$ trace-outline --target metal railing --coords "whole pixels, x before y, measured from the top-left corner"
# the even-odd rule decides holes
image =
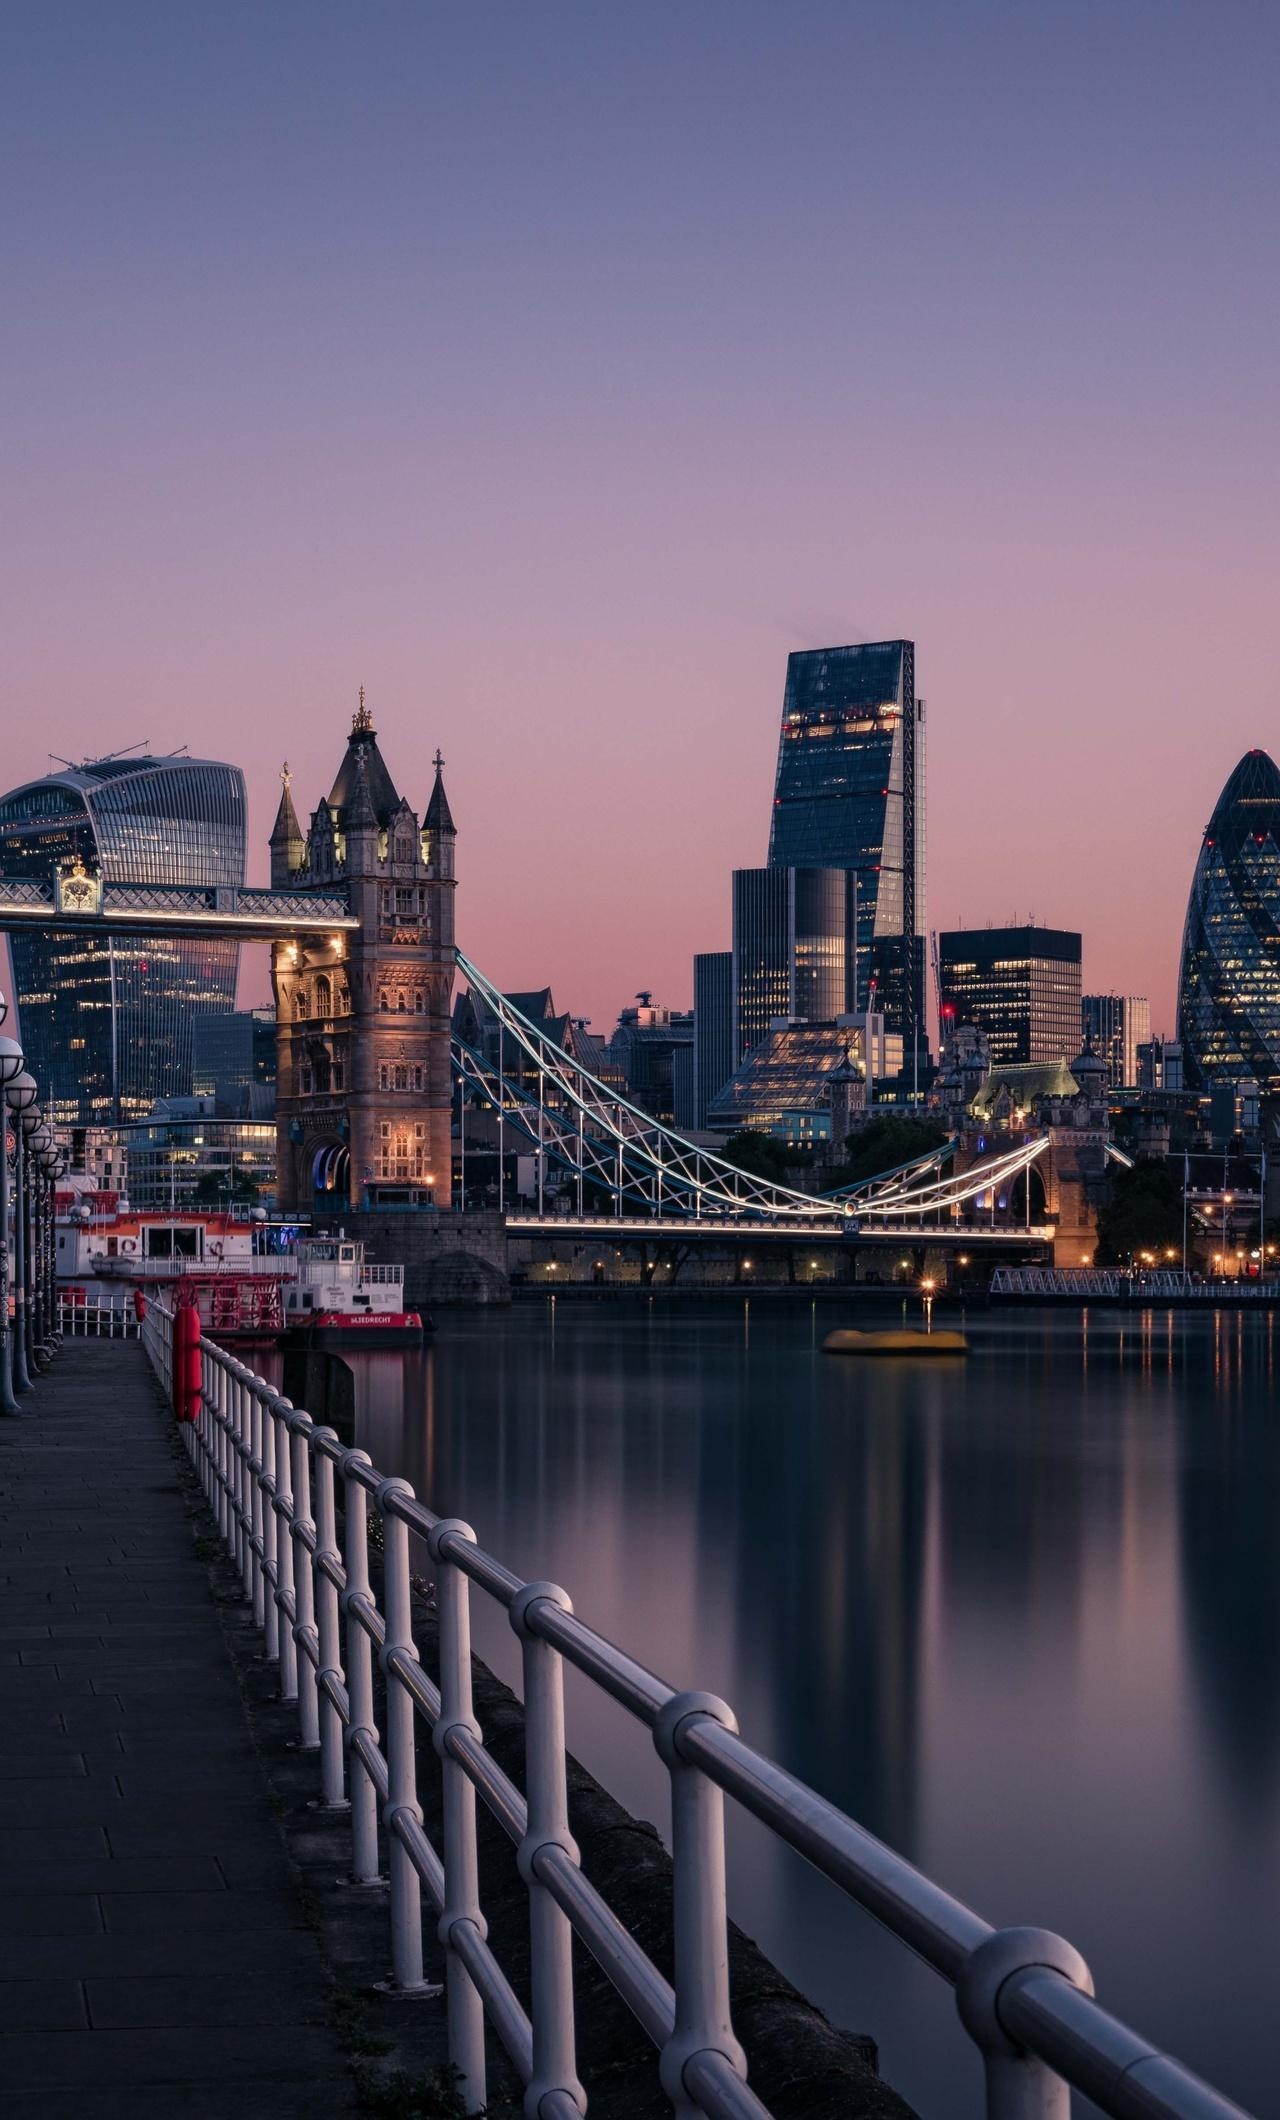
[[[1202,1281],[1179,1269],[1155,1268],[1131,1272],[1121,1269],[997,1267],[992,1275],[988,1291],[992,1296],[1129,1298],[1151,1301],[1166,1299],[1211,1303],[1246,1300],[1272,1302],[1280,1298],[1280,1281],[1275,1279],[1251,1280],[1233,1277]]]
[[[60,1297],[57,1305],[58,1329],[63,1335],[121,1338],[139,1335],[139,1323],[132,1304],[120,1305],[97,1301],[73,1302]]]
[[[1063,1938],[1035,1928],[996,1929],[739,1736],[732,1709],[710,1693],[677,1691],[579,1619],[558,1585],[525,1582],[480,1547],[467,1523],[433,1514],[403,1479],[387,1477],[215,1343],[204,1342],[199,1416],[183,1432],[285,1699],[297,1704],[301,1747],[317,1752],[322,1803],[350,1803],[352,1881],[368,1885],[380,1879],[379,1821],[388,1847],[392,1973],[398,1991],[424,1993],[422,1892],[434,1911],[445,1954],[449,2050],[467,2112],[484,2108],[486,2019],[525,2085],[524,2112],[541,2120],[574,2120],[588,2105],[577,2075],[571,1940],[578,1937],[658,2049],[659,2080],[680,2119],[767,2120],[731,2025],[723,1799],[732,1796],[947,1980],[985,2067],[988,2120],[1068,2120],[1072,2085],[1118,2120],[1242,2120],[1241,2110],[1098,2006],[1086,1964]],[[568,1818],[563,1676],[565,1660],[648,1728],[671,1780],[674,1982],[668,1982],[581,1869]],[[487,1751],[472,1708],[471,1586],[505,1607],[523,1652],[526,1796]],[[476,1794],[510,1837],[529,1897],[532,2011],[527,2014],[489,1944],[478,1884]],[[422,1539],[436,1567],[440,1683],[423,1671],[412,1628],[409,1532]],[[443,1778],[443,1847],[429,1841],[417,1795],[416,1718],[430,1727]],[[153,1302],[143,1332],[152,1363],[172,1390],[174,1314]],[[380,1609],[369,1580],[369,1508],[381,1522],[384,1588]],[[385,1739],[374,1722],[373,1656],[385,1677]],[[339,1546],[337,1483],[344,1503]]]

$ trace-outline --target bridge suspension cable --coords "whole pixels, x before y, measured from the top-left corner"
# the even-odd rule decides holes
[[[522,1012],[461,952],[458,964],[475,997],[498,1025],[498,1059],[455,1035],[452,1047],[454,1073],[463,1087],[479,1093],[541,1156],[539,1187],[545,1163],[569,1174],[576,1187],[578,1213],[588,1208],[587,1188],[608,1194],[620,1215],[700,1221],[753,1219],[805,1229],[835,1223],[850,1228],[938,1220],[953,1210],[992,1193],[1028,1169],[1048,1148],[1048,1136],[1038,1136],[961,1173],[941,1176],[959,1146],[956,1137],[912,1160],[832,1193],[814,1196],[740,1170],[726,1159],[693,1143],[590,1073]],[[527,1079],[519,1057],[532,1064],[536,1088]]]
[[[481,1090],[509,1122],[562,1167],[576,1173],[580,1194],[585,1183],[607,1190],[622,1207],[643,1214],[703,1219],[757,1215],[774,1222],[828,1223],[843,1212],[840,1205],[740,1170],[721,1156],[694,1144],[585,1070],[519,1010],[460,952],[458,967],[501,1031],[498,1065],[461,1039],[453,1040],[454,1069],[463,1081]],[[538,1076],[536,1096],[508,1072],[502,1047],[508,1038],[533,1064]]]

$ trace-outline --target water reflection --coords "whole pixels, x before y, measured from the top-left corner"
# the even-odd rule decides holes
[[[368,1355],[357,1364],[357,1438],[380,1467],[407,1475],[433,1508],[471,1520],[483,1541],[524,1572],[565,1581],[582,1613],[676,1683],[708,1686],[732,1700],[745,1732],[992,1918],[1060,1927],[1086,1952],[1109,2002],[1248,2104],[1271,2103],[1270,1969],[1280,1948],[1280,1566],[1275,1537],[1280,1451],[1271,1410],[1275,1333],[1269,1318],[1181,1313],[975,1314],[967,1364],[867,1365],[821,1357],[830,1310],[755,1295],[751,1301],[534,1306],[456,1317],[420,1356]],[[944,1991],[803,1867],[740,1822],[731,1835],[735,1913],[836,2017],[880,2034],[887,2072],[932,2113],[977,2114],[981,2092]],[[662,1775],[633,1727],[577,1686],[570,1701],[574,1745],[632,1807],[662,1819]],[[478,1616],[477,1646],[508,1675],[517,1664],[501,1615]]]

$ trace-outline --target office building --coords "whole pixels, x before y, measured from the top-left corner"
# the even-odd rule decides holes
[[[772,1133],[794,1145],[806,1146],[832,1139],[833,1088],[843,1087],[841,1142],[848,1131],[849,1091],[843,1080],[852,1071],[858,1083],[857,1107],[864,1108],[872,1101],[875,1081],[901,1069],[901,1038],[886,1032],[883,1016],[866,1015],[829,1022],[776,1024],[752,1050],[708,1104],[707,1128],[729,1135],[744,1129]]]
[[[792,653],[788,661],[768,858],[770,867],[849,871],[857,912],[856,968],[848,1006],[882,1012],[891,1031],[902,1035],[906,1052],[925,1047],[924,982],[925,882],[925,708],[915,694],[914,643],[900,640]]]
[[[1237,764],[1221,793],[1198,853],[1187,909],[1180,966],[1178,1028],[1188,1090],[1204,1093],[1221,1081],[1255,1079],[1264,1094],[1280,1091],[1280,774],[1268,753],[1253,749]]]
[[[697,1130],[706,1127],[709,1101],[728,1079],[735,1066],[733,951],[696,953],[693,962],[694,1019],[692,1113],[689,1123]]]
[[[675,1054],[686,1047],[691,1055],[694,1035],[692,1014],[655,1005],[648,991],[636,995],[636,1006],[622,1009],[609,1045],[609,1058],[624,1080],[629,1100],[665,1123],[672,1124],[675,1118]]]
[[[1081,971],[1082,939],[1079,933],[1029,925],[944,932],[938,936],[940,1000],[944,1039],[953,1027],[968,1023],[986,1035],[992,1065],[1068,1061],[1079,1051],[1082,1015]]]
[[[220,1091],[275,1084],[276,1072],[276,1030],[274,1010],[269,1006],[201,1016],[194,1027],[193,1092],[196,1096],[217,1095]]]
[[[781,1019],[825,1021],[857,1010],[854,991],[854,894],[852,873],[839,868],[787,868],[776,866],[733,871],[733,977],[734,1065]]]
[[[1144,996],[1084,995],[1082,1002],[1082,1032],[1106,1066],[1108,1086],[1113,1089],[1127,1089],[1139,1086],[1138,1047],[1150,1041],[1150,1003]]]
[[[1138,1088],[1148,1092],[1164,1092],[1181,1095],[1185,1088],[1184,1060],[1182,1045],[1174,1040],[1155,1038],[1139,1046],[1138,1052]]]
[[[229,1012],[234,1006],[239,947],[231,941],[113,935],[109,941],[61,930],[35,930],[10,936],[19,1031],[32,1070],[42,1085],[50,1118],[63,1125],[103,1123],[147,1114],[157,1098],[191,1093],[196,1021],[207,1012]],[[245,791],[242,773],[231,765],[176,756],[112,757],[68,768],[20,787],[0,801],[0,869],[48,884],[59,864],[77,858],[107,883],[242,888],[245,878]]]

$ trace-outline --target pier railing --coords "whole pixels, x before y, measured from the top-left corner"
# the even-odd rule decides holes
[[[712,1694],[676,1691],[575,1615],[567,1592],[548,1582],[525,1582],[479,1546],[469,1525],[427,1510],[404,1479],[389,1478],[224,1350],[205,1340],[198,1417],[184,1427],[189,1448],[287,1701],[296,1702],[301,1746],[317,1754],[322,1804],[350,1804],[352,1881],[370,1886],[381,1876],[380,1821],[387,1850],[391,1959],[397,1989],[423,1992],[423,1892],[445,1951],[449,2051],[468,2113],[486,2103],[486,2019],[525,2085],[524,2112],[541,2120],[575,2120],[588,2103],[576,2071],[571,1939],[580,1939],[655,2045],[661,2084],[680,2119],[767,2120],[730,2020],[723,1798],[732,1796],[952,1985],[963,2025],[984,2061],[988,2120],[1067,2120],[1073,2086],[1118,2120],[1244,2120],[1241,2110],[1099,2006],[1085,1961],[1061,1936],[1035,1928],[996,1929],[740,1736],[731,1708]],[[674,1983],[668,1982],[582,1871],[568,1819],[563,1667],[566,1660],[647,1728],[671,1779]],[[505,1608],[523,1651],[526,1791],[523,1795],[486,1749],[472,1706],[470,1596],[473,1586]],[[531,1988],[528,2014],[489,1945],[478,1880],[477,1794],[512,1840],[530,1904]],[[423,1671],[412,1628],[409,1533],[422,1540],[435,1565],[440,1684]],[[431,1844],[417,1795],[416,1720],[429,1727],[443,1775],[443,1846]],[[172,1395],[175,1314],[153,1302],[143,1332],[150,1359]],[[383,1551],[381,1607],[369,1582],[369,1510],[380,1520]],[[374,1723],[373,1657],[385,1676],[385,1737]]]

